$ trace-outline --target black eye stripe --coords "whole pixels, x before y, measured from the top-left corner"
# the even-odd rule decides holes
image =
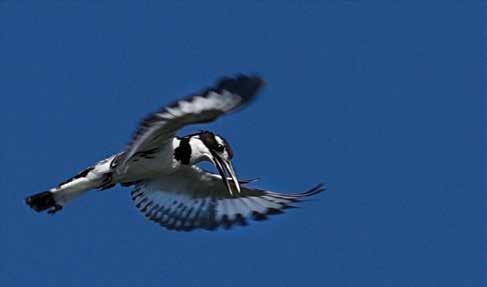
[[[223,152],[225,147],[223,145],[219,144],[215,147],[215,150],[219,152]]]
[[[215,135],[211,132],[205,131],[203,131],[198,134],[200,138],[207,147],[211,150],[217,151],[218,152],[222,152],[226,150],[230,159],[233,157],[233,152],[230,146],[227,141],[223,138],[222,137],[223,145],[219,143],[216,139]]]
[[[215,150],[218,145],[219,145],[215,138],[214,134],[210,132],[201,132],[199,136],[200,138],[206,146],[210,149]]]

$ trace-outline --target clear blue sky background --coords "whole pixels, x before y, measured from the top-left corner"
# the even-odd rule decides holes
[[[481,5],[472,1],[314,1],[246,1],[246,5],[199,1],[180,1],[172,5],[160,1],[20,1],[0,0],[0,95],[2,214],[0,245],[0,286],[17,286],[485,286],[485,172],[481,132],[485,132],[482,95],[485,91],[485,59],[482,55]],[[262,177],[257,186],[285,192],[300,192],[319,182],[326,182],[329,190],[299,208],[269,221],[230,231],[181,233],[169,232],[144,219],[132,205],[128,189],[119,187],[103,193],[93,192],[56,215],[34,214],[22,201],[26,195],[45,190],[100,159],[123,148],[140,118],[164,104],[213,83],[217,77],[240,72],[258,72],[269,83],[259,99],[248,109],[205,127],[226,136],[236,151],[235,165],[240,177]]]

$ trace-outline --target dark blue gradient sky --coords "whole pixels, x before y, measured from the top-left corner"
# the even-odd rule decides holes
[[[482,136],[487,122],[481,117],[485,108],[485,55],[482,59],[482,14],[477,1],[380,1],[246,1],[238,6],[227,1],[176,1],[175,5],[156,1],[20,1],[0,0],[0,109],[2,138],[0,145],[2,195],[0,251],[0,286],[423,286],[485,286],[486,255],[485,240],[485,156]],[[234,165],[242,178],[261,177],[256,186],[286,192],[300,192],[323,180],[330,190],[286,214],[233,231],[180,233],[167,231],[148,221],[133,207],[127,188],[118,187],[106,192],[93,192],[53,216],[32,213],[22,201],[26,195],[48,189],[87,166],[123,148],[140,118],[164,104],[213,83],[219,76],[241,72],[258,72],[268,83],[260,98],[248,109],[211,125],[189,128],[186,133],[203,127],[216,131],[228,139],[236,151]]]

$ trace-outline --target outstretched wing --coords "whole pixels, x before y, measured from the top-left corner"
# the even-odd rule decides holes
[[[169,105],[150,115],[142,121],[139,127],[134,134],[131,141],[122,157],[117,159],[117,168],[122,169],[126,162],[138,153],[156,149],[174,137],[176,132],[184,126],[192,124],[210,122],[222,115],[243,106],[253,99],[263,84],[263,80],[259,77],[253,76],[240,75],[234,78],[221,78],[216,85],[203,91],[177,101]]]
[[[263,220],[269,215],[282,213],[284,209],[291,207],[292,203],[297,202],[325,190],[321,184],[304,193],[292,194],[279,193],[242,186],[239,194],[230,195],[223,184],[219,175],[211,174],[194,166],[181,169],[170,177],[155,178],[137,183],[132,194],[132,198],[137,208],[149,219],[170,230],[189,231],[196,229],[214,230],[220,227],[227,229],[235,225],[246,225],[248,219]]]

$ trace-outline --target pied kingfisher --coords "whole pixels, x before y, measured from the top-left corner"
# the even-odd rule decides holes
[[[259,76],[238,75],[232,78],[222,78],[214,86],[173,103],[150,115],[142,121],[125,150],[99,162],[47,191],[28,196],[25,200],[28,205],[37,212],[46,211],[51,214],[58,212],[69,202],[92,189],[104,190],[112,187],[119,183],[124,186],[133,186],[132,198],[136,207],[149,219],[168,229],[182,231],[198,229],[214,230],[220,227],[227,229],[235,225],[246,225],[249,218],[256,220],[266,219],[267,215],[280,213],[294,203],[324,190],[323,184],[318,185],[304,193],[290,194],[279,193],[248,187],[250,180],[238,180],[231,162],[233,152],[229,144],[224,138],[208,131],[203,131],[181,137],[176,136],[177,131],[187,125],[210,122],[251,102],[265,83]],[[214,164],[219,174],[215,174],[204,170],[194,165],[203,161],[208,161]]]

